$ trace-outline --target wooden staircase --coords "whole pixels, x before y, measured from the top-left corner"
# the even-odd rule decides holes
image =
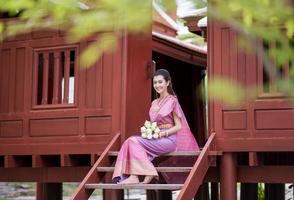
[[[213,151],[215,133],[211,134],[204,147],[201,151],[193,152],[174,152],[167,154],[161,156],[160,158],[178,156],[185,156],[194,157],[196,160],[193,166],[186,167],[170,166],[157,166],[156,168],[159,174],[165,172],[173,173],[175,172],[180,173],[184,173],[188,174],[185,182],[181,184],[168,184],[164,183],[154,184],[142,184],[126,185],[112,184],[110,176],[114,170],[113,164],[118,153],[120,146],[120,132],[114,136],[114,137],[105,150],[93,166],[79,186],[75,192],[71,199],[74,200],[84,200],[88,199],[95,189],[112,190],[134,189],[157,190],[181,190],[180,194],[178,195],[177,200],[181,200],[192,199],[195,195],[203,180],[208,169],[212,164],[215,160],[216,156],[222,154],[219,152]]]

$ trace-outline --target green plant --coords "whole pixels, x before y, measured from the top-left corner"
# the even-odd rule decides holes
[[[264,184],[260,183],[258,183],[258,200],[265,200],[265,197]]]

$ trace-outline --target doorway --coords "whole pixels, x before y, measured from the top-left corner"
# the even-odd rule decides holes
[[[164,68],[170,72],[172,79],[173,88],[179,100],[179,102],[184,112],[191,130],[198,143],[200,147],[204,147],[206,136],[206,131],[205,102],[201,96],[201,88],[204,87],[202,83],[206,74],[204,69],[199,66],[193,65],[171,57],[162,54],[157,52],[152,52],[152,58],[156,64],[156,69]],[[152,94],[152,99],[156,98],[154,91]]]

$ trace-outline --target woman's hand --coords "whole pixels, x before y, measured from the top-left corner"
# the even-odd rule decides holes
[[[167,130],[161,131],[159,134],[159,138],[166,137],[167,137],[179,131],[180,129],[181,131],[182,126],[181,119],[177,116],[175,112],[173,112],[173,116],[175,125],[169,129]]]
[[[159,138],[166,137],[168,137],[168,132],[166,131],[161,132],[159,134]]]

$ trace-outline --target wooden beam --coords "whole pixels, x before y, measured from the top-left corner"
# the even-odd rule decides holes
[[[70,167],[18,167],[0,168],[0,182],[18,182],[16,181],[25,182],[80,182],[84,178],[86,174],[90,169],[90,167],[77,166],[73,167],[74,166]],[[292,183],[294,179],[294,166],[238,166],[237,169],[238,173],[237,182],[250,183],[266,182],[269,183]],[[219,169],[216,167],[210,167],[204,178],[204,182],[219,182]]]
[[[85,176],[90,169],[90,167],[35,167],[12,167],[10,168],[0,168],[0,182],[48,182],[46,183],[53,182],[80,182]]]
[[[207,65],[207,56],[206,54],[196,53],[195,51],[189,50],[187,49],[166,41],[160,39],[155,37],[153,37],[152,40],[152,50],[165,55],[175,58],[184,62],[189,63],[193,65],[197,65],[203,67],[201,68],[205,69]]]
[[[181,200],[192,199],[195,195],[203,180],[208,169],[210,165],[209,151],[214,141],[215,133],[212,133],[208,139],[208,140],[201,152],[192,169],[184,184],[183,188],[177,198],[177,200]]]
[[[182,188],[183,184],[131,184],[127,185],[119,184],[112,184],[104,183],[98,184],[94,183],[92,184],[86,184],[85,188],[86,187],[88,189],[124,189],[136,189],[155,190],[179,190]]]
[[[294,178],[294,166],[256,166],[251,167],[247,166],[238,166],[237,171],[238,169],[238,182],[251,183],[256,183],[260,182],[267,183],[289,183],[293,182]]]
[[[294,151],[294,137],[274,137],[270,138],[217,138],[216,141],[217,150],[221,150],[224,152],[278,152],[289,152]]]

